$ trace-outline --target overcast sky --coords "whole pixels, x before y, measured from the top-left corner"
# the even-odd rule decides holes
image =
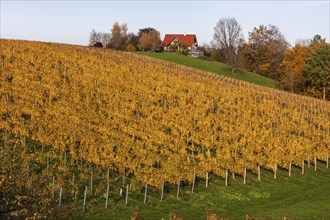
[[[212,40],[214,33],[213,29],[219,19],[226,17],[235,18],[241,24],[246,41],[249,33],[253,28],[262,24],[266,25],[270,24],[277,25],[291,45],[298,39],[311,39],[315,34],[319,34],[329,42],[330,34],[329,14],[330,0],[318,1],[133,1],[28,1],[0,0],[1,14],[1,38],[12,39],[21,39],[87,45],[90,31],[94,29],[101,32],[110,32],[114,22],[127,23],[129,32],[137,33],[140,28],[152,27],[160,31],[162,39],[166,33],[177,33],[196,34],[199,44],[208,43]]]

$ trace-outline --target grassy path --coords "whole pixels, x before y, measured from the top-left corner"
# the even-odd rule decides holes
[[[102,199],[99,205],[93,206],[84,215],[78,214],[76,219],[129,219],[134,210],[139,210],[142,219],[168,219],[170,211],[176,213],[184,219],[206,219],[206,213],[211,212],[230,219],[245,219],[246,215],[264,219],[268,217],[271,219],[282,219],[287,216],[291,219],[330,219],[330,170],[326,169],[324,163],[318,163],[322,167],[315,173],[312,168],[306,171],[304,175],[300,174],[300,169],[293,167],[293,177],[288,177],[286,170],[280,170],[277,181],[273,179],[273,173],[266,170],[262,170],[261,182],[258,182],[255,175],[248,173],[248,178],[247,185],[242,185],[242,177],[238,176],[235,181],[231,179],[229,187],[224,187],[224,180],[214,176],[210,178],[211,182],[209,188],[205,189],[204,180],[199,180],[197,189],[194,195],[190,193],[190,185],[184,185],[180,198],[176,199],[176,190],[173,186],[165,196],[164,202],[159,201],[160,193],[155,191],[150,190],[147,204],[143,204],[143,188],[139,194],[133,193],[130,196],[129,205],[125,207],[125,198],[113,195],[111,204],[109,209],[101,208],[104,202]]]

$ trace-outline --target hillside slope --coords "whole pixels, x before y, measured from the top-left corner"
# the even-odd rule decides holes
[[[63,187],[66,201],[72,201],[72,189],[77,190],[80,203],[89,181],[98,185],[93,194],[92,185],[89,199],[97,196],[92,204],[98,205],[97,199],[105,198],[106,169],[114,173],[112,184],[126,186],[139,202],[143,198],[144,186],[158,195],[159,190],[180,188],[183,201],[193,185],[200,186],[203,181],[207,185],[210,175],[212,184],[228,185],[229,177],[234,176],[246,185],[242,193],[242,198],[251,198],[259,193],[248,196],[248,191],[256,185],[271,191],[272,184],[267,187],[256,180],[267,175],[267,182],[284,174],[290,175],[302,171],[312,163],[321,171],[308,180],[306,187],[315,187],[314,180],[323,185],[329,177],[329,170],[324,168],[329,163],[330,121],[330,103],[269,88],[152,58],[129,53],[87,47],[35,42],[0,40],[0,116],[0,134],[4,136],[0,142],[2,149],[21,147],[26,154],[26,140],[31,140],[39,146],[48,146],[50,162],[41,156],[42,160],[26,167],[31,171],[38,167],[38,174],[44,175],[52,185],[52,175],[56,175],[56,194]],[[308,216],[326,217],[326,197],[315,191],[318,195],[308,195],[314,201],[321,197],[320,212],[314,213],[315,204],[309,205]],[[301,196],[285,197],[283,191],[275,189],[271,198],[280,200],[278,212],[268,212],[276,216],[281,216],[282,203],[290,204]],[[216,199],[203,194],[197,204],[189,197],[192,207],[199,206],[205,196],[216,203],[232,198],[241,199],[229,188],[228,194]],[[217,212],[236,217],[231,208],[243,203],[228,203],[229,208],[218,206]],[[296,187],[300,180],[289,185],[290,189],[297,193],[307,189]],[[71,181],[74,172],[81,174],[76,182]],[[113,198],[114,207],[120,200],[123,208],[123,199]],[[16,145],[10,145],[9,139],[17,139]],[[11,164],[11,154],[3,164]],[[7,171],[5,180],[13,178]],[[302,210],[298,207],[291,205],[292,210]],[[34,152],[29,155],[34,158],[38,152]],[[117,188],[111,185],[113,194]],[[222,190],[216,187],[216,195]],[[136,203],[128,207],[133,210]],[[249,210],[239,212],[240,216]],[[43,147],[39,155],[44,153]]]
[[[222,63],[214,61],[210,61],[177,54],[160,53],[150,52],[134,52],[134,53],[150,57],[152,57],[179,64],[195,68],[206,71],[215,73],[221,75],[232,78],[246,81],[252,83],[272,88],[278,88],[278,82],[269,78],[253,73],[244,70],[238,69],[236,73],[231,73],[231,67]]]

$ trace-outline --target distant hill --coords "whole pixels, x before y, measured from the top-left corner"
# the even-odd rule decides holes
[[[238,69],[236,73],[231,73],[231,67],[221,62],[205,60],[200,58],[195,58],[183,55],[177,54],[162,53],[150,52],[142,52],[134,52],[137,54],[160,59],[191,67],[206,71],[233,78],[246,81],[260,85],[272,88],[278,88],[278,82],[269,78],[250,72],[244,70]]]

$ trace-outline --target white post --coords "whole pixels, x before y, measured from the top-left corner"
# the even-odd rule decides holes
[[[278,178],[277,177],[277,164],[275,164],[274,175],[274,179]]]
[[[109,182],[107,182],[107,186],[106,197],[106,201],[105,208],[109,207],[108,206],[108,202],[109,192]]]
[[[246,184],[246,171],[247,173],[246,168],[244,168],[244,175],[243,180],[243,184]]]
[[[225,186],[228,186],[228,169],[226,169],[225,178]]]
[[[64,151],[64,167],[66,167],[66,163],[67,159],[66,151]]]
[[[73,188],[74,198],[75,196],[75,186],[74,188],[75,180],[75,175],[73,172],[72,181]]]
[[[52,183],[53,188],[52,197],[54,201],[55,198],[55,184],[54,186],[55,182],[55,176],[53,176],[53,185]]]
[[[61,206],[62,192],[62,186],[60,189],[59,202],[59,206]]]
[[[261,173],[260,166],[258,166],[258,180],[260,183],[261,179]]]
[[[107,174],[107,184],[106,199],[106,203],[105,208],[109,207],[108,206],[108,202],[109,192],[109,180],[110,176],[109,178],[110,172],[109,168],[108,167]]]
[[[194,171],[193,181],[192,190],[191,192],[194,193],[195,184],[196,174]]]
[[[90,193],[92,196],[93,192],[93,171],[91,171],[91,183],[90,181],[91,188]]]
[[[164,190],[164,179],[162,182],[162,186],[161,197],[161,202],[163,200]]]
[[[301,174],[304,174],[305,166],[304,159],[302,162],[302,167]]]
[[[42,144],[42,153],[41,157],[42,161],[44,157],[44,148],[45,144],[43,142]]]
[[[317,160],[315,156],[314,159],[314,170],[317,171]]]
[[[49,169],[49,157],[47,157],[47,172]]]
[[[86,202],[87,190],[87,186],[85,186],[84,198],[83,205],[83,211],[85,211]]]
[[[127,185],[126,188],[126,195],[125,204],[128,205],[128,193],[129,185]]]
[[[177,198],[179,198],[180,186],[181,178],[179,178],[177,192]]]
[[[145,188],[144,201],[144,205],[146,203],[147,197],[147,191],[148,185],[146,182]]]
[[[290,160],[289,167],[289,171],[288,169],[289,175],[290,178],[291,176],[292,166],[292,162]]]
[[[308,162],[307,160],[308,164],[308,168],[310,168],[310,156],[308,156]]]
[[[123,170],[123,184],[125,184],[125,179],[126,171],[126,167],[124,165]]]
[[[206,187],[208,187],[209,178],[209,174],[207,170],[206,172]]]

